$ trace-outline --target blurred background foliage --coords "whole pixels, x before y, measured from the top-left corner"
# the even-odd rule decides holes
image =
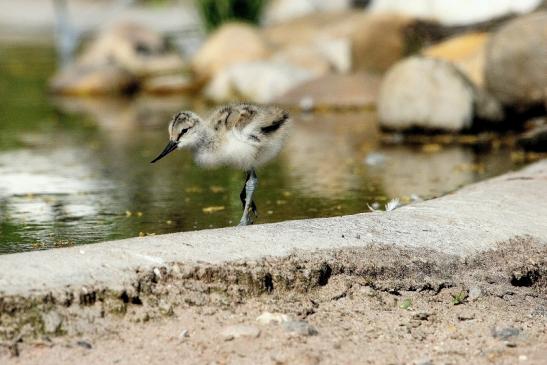
[[[266,0],[196,0],[196,6],[202,19],[205,29],[209,32],[215,29],[222,24],[229,21],[239,21],[248,22],[254,24],[258,24],[262,13],[267,2]]]

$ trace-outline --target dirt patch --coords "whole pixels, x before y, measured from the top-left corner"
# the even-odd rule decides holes
[[[363,363],[512,363],[539,364],[547,355],[547,246],[528,238],[519,238],[499,245],[496,249],[466,258],[440,254],[434,251],[401,249],[394,246],[371,245],[363,248],[333,251],[299,252],[284,258],[266,259],[254,262],[237,262],[217,266],[208,264],[184,265],[175,263],[138,274],[138,280],[125,288],[116,291],[105,288],[69,288],[64,291],[30,298],[5,297],[0,300],[0,330],[4,340],[0,349],[0,362],[17,364],[100,363],[138,364],[173,363],[270,363],[274,364]],[[264,312],[284,313],[293,321],[288,324],[259,324],[255,319]],[[228,328],[232,332],[228,337],[221,334]]]

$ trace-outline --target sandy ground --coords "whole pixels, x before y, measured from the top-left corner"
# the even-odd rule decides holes
[[[271,290],[257,294],[247,290],[252,282],[234,284],[234,268],[211,271],[201,268],[202,275],[189,277],[182,283],[166,274],[163,280],[156,283],[148,296],[143,295],[137,300],[129,298],[125,314],[115,315],[104,312],[104,302],[78,308],[78,318],[89,318],[60,336],[43,336],[33,339],[26,338],[15,344],[6,342],[0,349],[0,364],[355,364],[547,364],[547,322],[546,247],[523,240],[509,242],[499,249],[466,259],[457,259],[449,256],[439,259],[438,253],[404,251],[384,247],[297,256],[260,263],[255,267],[274,267],[272,282],[264,285]],[[256,318],[265,312],[286,314],[289,322],[261,324]],[[283,274],[287,281],[283,285],[276,271]]]

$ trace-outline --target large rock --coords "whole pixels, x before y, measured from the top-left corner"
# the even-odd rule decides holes
[[[218,102],[239,99],[262,103],[267,103],[272,101],[276,98],[297,85],[314,77],[313,73],[305,69],[294,66],[288,64],[269,61],[255,61],[249,62],[237,63],[221,72],[216,75],[207,86],[205,90],[205,94],[208,98]]]
[[[165,40],[161,35],[146,27],[135,23],[120,23],[101,32],[95,40],[93,40],[78,59],[78,65],[90,65],[115,64],[139,76],[145,76],[151,74],[168,72],[181,69],[185,66],[182,60],[176,53],[169,52]]]
[[[327,58],[317,47],[309,46],[290,46],[279,51],[274,54],[271,59],[276,62],[289,64],[306,69],[313,73],[316,76],[321,76],[330,72],[333,67]]]
[[[316,46],[324,57],[329,61],[332,66],[336,71],[341,73],[345,73],[350,71],[352,66],[351,53],[351,40],[344,38],[340,38],[338,39],[325,39],[317,43]]]
[[[319,44],[327,40],[340,39],[350,39],[358,25],[362,23],[369,16],[365,13],[360,11],[342,11],[340,12],[328,12],[316,13],[279,24],[268,26],[262,29],[262,33],[269,43],[276,47],[281,48],[297,45],[301,45]]]
[[[394,12],[422,19],[435,20],[447,26],[467,25],[486,21],[516,13],[526,13],[531,11],[541,4],[543,0],[498,0],[494,1],[488,0],[461,0],[457,1],[435,0],[374,0],[369,8],[371,12]]]
[[[265,27],[262,32],[269,43],[278,48],[313,45],[320,48],[339,72],[358,71],[384,71],[408,53],[420,47],[425,35],[429,38],[436,38],[441,36],[440,27],[435,24],[425,23],[412,18],[393,14],[371,14],[361,11],[343,11],[339,12],[317,13],[283,23]]]
[[[503,117],[501,106],[492,98],[477,88],[453,65],[445,61],[418,57],[411,57],[400,62],[390,69],[382,83],[378,104],[378,115],[382,127],[394,130],[404,130],[416,128],[444,131],[459,131],[470,127],[475,117],[487,120],[498,121]]]
[[[503,27],[493,35],[487,47],[485,70],[486,88],[503,103],[507,105],[519,108],[524,108],[547,102],[547,12],[543,11],[514,20]]]
[[[93,66],[74,65],[68,67],[54,77],[50,83],[50,87],[51,91],[58,94],[73,95],[97,95],[123,93],[128,92],[136,87],[136,79],[134,75],[120,67],[112,64]]]
[[[343,109],[354,108],[363,108],[370,107],[376,104],[380,82],[380,76],[363,73],[356,73],[354,74],[329,74],[319,78],[302,83],[276,99],[276,103],[292,108],[297,107],[301,108],[305,110],[316,108]]]
[[[352,0],[272,0],[269,1],[264,14],[264,23],[267,24],[281,23],[296,18],[320,11],[328,11],[348,9],[351,4]]]
[[[484,85],[484,70],[485,50],[489,35],[484,32],[474,32],[456,36],[422,50],[422,54],[427,57],[441,59],[452,63],[457,66],[459,70],[463,72],[475,85],[480,86]]]
[[[540,152],[547,152],[547,117],[543,117],[535,120],[538,124],[530,130],[521,135],[518,139],[518,142],[521,147],[529,151]]]
[[[224,25],[211,35],[192,60],[192,68],[199,78],[208,79],[232,65],[243,62],[262,60],[270,56],[270,50],[267,43],[256,28],[250,25],[239,23],[230,23]]]
[[[373,71],[378,71],[383,72],[403,57],[409,47],[407,45],[407,30],[413,21],[411,18],[390,14],[370,15],[357,25],[352,34],[352,62],[354,70]]]
[[[351,68],[351,45],[349,39],[339,38],[325,38],[320,41],[318,40],[314,41],[309,44],[301,44],[289,45],[280,49],[271,58],[272,61],[281,62],[308,69],[316,75],[321,76],[327,73],[334,71],[341,73],[349,72]]]
[[[183,60],[178,54],[169,51],[161,35],[143,26],[132,23],[120,23],[104,30],[84,48],[83,52],[74,63],[64,68],[52,78],[50,86],[53,92],[64,94],[105,94],[123,92],[134,89],[145,78],[153,75],[176,72],[180,72],[185,66]]]

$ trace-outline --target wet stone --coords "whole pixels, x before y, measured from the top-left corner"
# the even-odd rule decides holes
[[[537,127],[525,133],[518,138],[518,142],[520,146],[529,151],[540,152],[547,152],[547,125]]]

